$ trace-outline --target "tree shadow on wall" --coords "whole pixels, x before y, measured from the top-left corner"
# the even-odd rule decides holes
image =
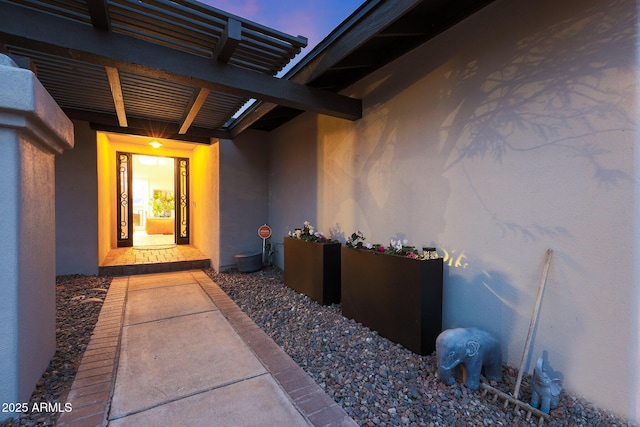
[[[484,53],[475,57],[470,47],[458,41],[451,47],[444,45],[443,39],[433,41],[434,57],[419,58],[420,63],[410,63],[406,58],[402,74],[383,76],[369,99],[383,108],[386,100],[424,78],[425,74],[454,63],[448,71],[442,74],[436,101],[429,93],[428,109],[440,112],[441,124],[437,132],[441,135],[438,157],[449,161],[438,170],[429,170],[430,176],[441,177],[450,169],[461,166],[475,195],[503,232],[515,233],[527,240],[534,240],[538,237],[569,237],[569,231],[560,225],[522,224],[501,217],[486,204],[464,167],[464,159],[488,158],[500,164],[507,154],[538,152],[547,156],[559,156],[587,163],[592,169],[592,177],[599,189],[610,190],[633,180],[626,171],[606,165],[606,155],[615,148],[608,149],[605,144],[591,144],[590,137],[605,140],[612,135],[635,130],[635,120],[632,116],[635,88],[614,83],[613,73],[633,73],[635,69],[635,2],[631,0],[591,1],[567,7],[552,7],[550,17],[546,16],[545,4],[531,3],[527,5],[506,5],[501,17],[513,12],[514,19],[496,24],[504,30],[478,34],[479,48]],[[385,121],[367,166],[370,171],[383,156],[387,145],[394,143],[398,129],[397,121],[380,110],[373,109]],[[404,147],[399,142],[395,147],[394,157],[408,157],[415,154],[416,147]],[[371,203],[362,199],[367,208],[376,208]],[[483,31],[477,24],[473,31]],[[575,169],[584,168],[580,162]]]
[[[447,136],[442,153],[451,160],[442,172],[462,163],[464,159],[489,157],[499,164],[507,153],[521,153],[553,149],[560,156],[588,162],[592,169],[592,176],[598,187],[608,190],[633,180],[625,171],[606,166],[604,157],[615,148],[607,149],[604,144],[593,145],[588,139],[594,137],[604,140],[611,135],[634,130],[636,123],[630,113],[633,109],[635,87],[615,87],[611,74],[622,72],[632,73],[634,69],[635,35],[635,2],[628,0],[616,0],[605,2],[591,2],[594,6],[575,13],[537,32],[513,41],[510,55],[504,55],[505,61],[470,60],[465,66],[452,71],[446,79],[445,86],[451,88],[441,100],[443,104],[456,106],[440,130]],[[535,236],[569,236],[565,227],[518,224],[499,217],[483,201],[479,192],[474,187],[474,193],[502,230],[518,233],[527,240],[535,240]],[[462,166],[471,186],[474,182]]]

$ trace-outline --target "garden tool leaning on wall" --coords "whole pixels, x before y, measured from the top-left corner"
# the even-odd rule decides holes
[[[504,406],[505,410],[510,405],[514,405],[514,413],[520,415],[523,411],[526,415],[526,420],[529,420],[532,415],[539,416],[539,426],[542,426],[545,420],[549,419],[549,414],[543,412],[518,399],[522,379],[533,332],[537,323],[539,309],[541,304],[542,296],[546,282],[552,254],[552,250],[548,249],[546,253],[546,259],[542,276],[540,282],[537,297],[532,315],[521,362],[514,390],[513,395],[505,393],[485,383],[479,384],[483,390],[481,395],[493,394],[493,402],[495,402],[500,398],[504,399]]]

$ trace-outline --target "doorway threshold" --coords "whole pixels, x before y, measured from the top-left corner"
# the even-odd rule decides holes
[[[209,268],[212,264],[209,259],[193,245],[159,245],[157,246],[146,246],[119,248],[111,250],[100,265],[98,275],[103,276],[121,276],[180,271]]]

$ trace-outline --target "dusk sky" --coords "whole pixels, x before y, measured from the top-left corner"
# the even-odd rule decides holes
[[[362,4],[365,0],[199,0],[204,3],[285,33],[295,36],[301,35],[308,38],[308,46],[295,58],[298,60],[308,53],[313,47],[323,39],[339,24]]]

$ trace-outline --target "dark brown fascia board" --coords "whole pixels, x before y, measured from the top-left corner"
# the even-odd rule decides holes
[[[283,79],[302,84],[308,83],[319,76],[348,55],[419,4],[423,0],[370,0],[365,3],[344,21],[287,73],[283,77]],[[270,111],[279,106],[274,103],[258,101],[229,127],[232,136],[237,136]]]
[[[231,138],[235,138],[268,113],[277,107],[277,104],[256,101],[253,105],[248,108],[235,120],[231,124],[228,128]]]
[[[133,127],[124,128],[116,126],[111,126],[99,123],[89,122],[90,128],[95,131],[132,135],[154,138],[169,139],[179,141],[208,145],[212,144],[210,138],[200,137],[194,137],[192,136],[174,133],[169,133],[155,134],[151,133],[146,129],[133,128]]]
[[[95,130],[101,130],[119,133],[129,133],[146,136],[169,139],[174,139],[208,144],[211,138],[218,139],[231,139],[229,132],[225,130],[201,128],[191,126],[186,134],[179,134],[179,124],[145,119],[133,118],[128,118],[128,127],[119,127],[117,115],[113,114],[66,108],[62,109],[70,119],[80,120],[89,122]]]
[[[3,3],[0,15],[0,42],[103,66],[108,66],[149,77],[169,80],[192,86],[202,87],[243,97],[258,99],[276,104],[355,121],[362,117],[362,104],[360,100],[313,88],[297,83],[215,61],[114,32],[96,31],[93,27],[15,5]]]
[[[375,37],[387,27],[406,14],[424,0],[371,0],[366,2],[333,31],[283,77],[289,80],[304,84],[312,81],[370,40]]]

